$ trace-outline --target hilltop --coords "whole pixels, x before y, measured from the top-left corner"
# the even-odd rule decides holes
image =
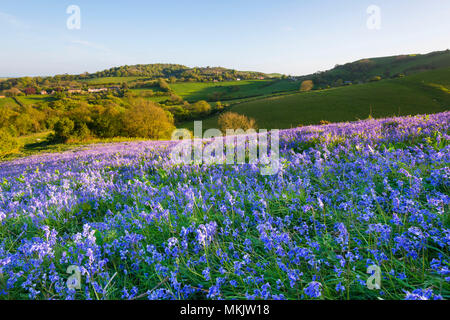
[[[397,78],[422,72],[436,69],[450,67],[450,50],[432,52],[427,54],[417,54],[399,55],[387,57],[372,58],[364,59],[342,65],[336,65],[333,69],[299,77],[298,80],[312,80],[316,88],[324,88],[328,86],[337,86],[345,84],[369,82],[375,80]]]
[[[129,66],[127,65],[113,68],[90,74],[85,74],[78,76],[81,78],[88,78],[119,77],[146,77],[150,79],[154,79],[163,78],[170,79],[172,78],[181,81],[213,81],[236,80],[237,78],[246,79],[254,79],[264,77],[266,77],[265,73],[248,71],[239,71],[232,69],[228,69],[221,67],[198,67],[190,68],[182,65],[174,64],[140,64]]]

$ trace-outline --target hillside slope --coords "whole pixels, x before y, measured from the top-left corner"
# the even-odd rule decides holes
[[[376,77],[380,77],[384,79],[399,77],[405,75],[410,75],[421,72],[443,68],[450,67],[450,49],[443,51],[438,51],[427,54],[414,54],[385,57],[363,59],[342,65],[338,65],[334,68],[330,70],[300,77],[301,80],[312,79],[317,87],[323,87],[328,85],[332,86],[339,82],[341,83],[350,82],[354,83],[367,82]]]
[[[269,98],[238,104],[232,107],[231,111],[246,115],[255,119],[259,128],[286,128],[295,127],[299,125],[316,124],[323,120],[334,122],[349,121],[367,118],[371,113],[374,118],[386,117],[394,115],[411,115],[424,113],[428,114],[450,110],[450,67],[426,72],[399,79],[386,80],[377,82],[295,94]],[[218,115],[203,121],[204,128],[217,127]]]

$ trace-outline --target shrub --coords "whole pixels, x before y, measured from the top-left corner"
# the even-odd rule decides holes
[[[219,100],[216,104],[216,110],[220,111],[224,109],[225,107]]]
[[[91,133],[89,129],[86,124],[87,123],[82,123],[75,127],[75,128],[73,131],[73,136],[75,136],[80,140],[85,140],[91,137]]]
[[[235,129],[233,130],[240,129],[246,130],[251,129],[257,129],[256,122],[254,119],[250,118],[250,119],[244,115],[242,115],[232,112],[228,112],[221,114],[219,117],[218,122],[220,129],[224,132],[228,129]]]
[[[60,120],[59,117],[55,116],[49,116],[51,117],[47,118],[45,122],[46,128],[51,129],[53,130],[57,122]]]
[[[189,111],[191,112],[193,116],[199,116],[208,115],[211,111],[211,107],[209,103],[205,101],[202,100],[190,105],[189,107]]]
[[[300,91],[302,91],[303,92],[312,90],[314,86],[314,84],[312,80],[306,80],[301,83]]]
[[[20,95],[22,92],[18,89],[14,87],[12,88],[4,91],[4,95],[8,97],[12,97]]]
[[[120,135],[123,126],[122,117],[122,113],[119,107],[111,105],[106,107],[100,106],[96,106],[94,110],[93,117],[93,123],[91,129],[97,136],[105,138],[111,138]]]
[[[9,105],[5,105],[2,107],[0,107],[0,128],[8,127],[11,123],[11,120],[10,120],[12,117],[17,115],[17,113],[13,111],[13,110]]]
[[[169,103],[173,105],[180,104],[184,103],[183,102],[183,98],[175,94],[171,94],[168,100]]]
[[[54,136],[54,140],[55,140],[59,142],[67,142],[69,139],[73,134],[74,126],[75,126],[73,121],[66,117],[65,117],[56,122],[54,126],[54,132],[55,130]]]
[[[374,82],[382,80],[383,79],[379,76],[375,76],[369,80],[372,82]]]
[[[8,154],[18,146],[17,142],[10,134],[7,129],[3,128],[0,128],[0,157],[3,157]]]
[[[158,84],[161,90],[165,91],[166,92],[170,92],[171,90],[170,86],[169,85],[165,79],[160,78],[159,80],[158,78]]]
[[[31,132],[36,132],[38,129],[38,124],[30,115],[26,113],[22,113],[16,117],[15,118],[13,123],[19,135],[25,135]]]
[[[173,119],[160,107],[151,101],[143,100],[133,100],[130,109],[125,112],[123,119],[125,135],[132,137],[138,137],[156,139],[166,138],[170,137],[173,130],[175,129]]]

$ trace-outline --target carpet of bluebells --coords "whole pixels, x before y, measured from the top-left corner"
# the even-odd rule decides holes
[[[303,127],[280,132],[280,170],[275,176],[260,175],[259,164],[235,165],[182,165],[173,163],[168,155],[171,142],[139,142],[97,145],[59,154],[46,154],[0,163],[0,299],[450,299],[449,249],[450,245],[449,191],[450,163],[449,127],[450,113]],[[373,264],[381,268],[381,288],[369,290],[367,268]],[[81,269],[81,289],[69,288],[67,268],[73,265]]]

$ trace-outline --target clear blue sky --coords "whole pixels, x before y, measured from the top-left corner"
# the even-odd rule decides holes
[[[250,70],[298,75],[329,69],[335,65],[363,58],[408,53],[423,53],[450,48],[450,0],[343,0],[339,1],[333,0],[199,0],[155,1],[53,0],[20,0],[10,1],[0,0],[0,76],[47,75],[99,71],[113,66],[164,62],[183,64],[189,66],[221,66],[242,70]],[[73,4],[81,8],[81,30],[70,30],[66,28],[67,7]],[[369,30],[365,24],[369,16],[365,11],[373,3],[381,8],[381,30]]]

